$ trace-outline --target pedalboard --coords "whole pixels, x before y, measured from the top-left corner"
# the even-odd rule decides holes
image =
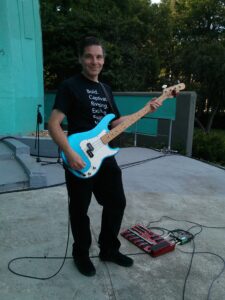
[[[129,241],[153,257],[156,257],[172,251],[175,249],[175,243],[170,241],[155,233],[141,224],[137,224],[121,232],[121,236],[122,236]]]

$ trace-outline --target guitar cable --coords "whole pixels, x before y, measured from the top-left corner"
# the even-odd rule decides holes
[[[180,229],[170,230],[164,228],[158,227],[154,227],[150,226],[152,223],[161,222],[163,218],[165,218],[178,222],[186,222],[194,225],[188,229],[184,231],[187,232],[193,236],[191,240],[193,244],[193,247],[191,252],[185,251],[180,249],[176,247],[176,249],[180,252],[191,255],[191,257],[188,268],[185,278],[183,287],[182,292],[182,300],[186,299],[185,298],[186,287],[192,266],[194,255],[199,254],[207,254],[215,256],[221,260],[223,264],[223,266],[220,272],[214,276],[214,277],[210,284],[207,295],[207,300],[210,300],[211,291],[214,284],[221,276],[225,270],[225,259],[221,256],[218,254],[212,252],[206,251],[196,251],[195,248],[196,248],[195,243],[195,237],[201,233],[203,229],[203,228],[210,229],[225,229],[225,226],[208,226],[197,223],[192,221],[176,219],[168,216],[162,216],[161,218],[155,221],[152,221],[148,223],[147,228],[151,229],[155,228],[160,230],[166,230],[173,233],[173,232],[180,231]],[[200,229],[197,233],[193,234],[189,231],[194,228],[200,228]],[[178,245],[181,243],[175,243]]]
[[[65,252],[64,256],[62,257],[39,256],[34,256],[18,257],[13,259],[9,261],[8,266],[8,270],[14,274],[23,277],[33,279],[43,280],[47,280],[52,278],[54,277],[60,272],[64,265],[67,258],[68,247],[69,243],[70,229],[69,207],[69,195],[68,198],[68,215],[67,234],[67,238]],[[24,259],[28,260],[32,259],[37,260],[42,259],[63,259],[63,260],[60,267],[59,268],[54,274],[46,277],[41,277],[28,275],[16,272],[11,268],[11,264],[16,261],[20,260],[24,260]]]
[[[155,160],[161,158],[172,155],[176,155],[174,154],[162,154],[164,155],[160,155],[155,157],[142,160],[134,162],[123,164],[118,166],[122,169],[124,169],[140,165],[141,164],[147,163],[147,162]]]

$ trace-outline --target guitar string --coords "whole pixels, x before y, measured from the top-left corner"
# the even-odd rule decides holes
[[[112,132],[111,134],[109,130],[108,132],[107,132],[99,138],[99,140],[93,143],[93,147],[94,146],[102,145],[103,143],[103,147],[105,145],[103,141],[101,139],[103,136],[108,135],[108,136],[112,135],[114,138],[114,134]],[[140,111],[138,115],[136,112],[136,118],[137,116],[139,120],[140,116],[140,112],[141,113]],[[128,127],[132,125],[133,124],[129,124],[129,126],[125,126],[125,128],[121,128],[124,130]],[[140,109],[143,110],[143,109],[144,108]],[[117,134],[117,133],[118,132],[114,133]]]
[[[106,135],[110,135],[110,131],[107,132],[98,138],[98,140],[97,140],[92,143],[90,141],[91,146],[94,148],[95,152],[100,151],[103,147],[107,145],[107,144],[104,143],[101,139],[102,137]],[[89,143],[86,143],[86,148],[81,150],[86,153],[87,153],[87,150],[90,150],[87,145]],[[125,130],[127,128],[126,126]],[[113,134],[112,135],[113,137]]]
[[[113,136],[115,135],[111,133],[111,134],[110,133],[110,132],[111,131],[107,132],[99,138],[99,140],[93,143],[92,145],[94,148],[94,146],[96,147],[100,145],[101,145],[101,147],[105,145],[103,141],[101,139],[103,136],[108,135],[112,135]],[[141,114],[142,116],[143,111],[147,110],[146,109],[146,106],[144,106],[141,110],[135,113],[135,117],[138,119],[140,119]],[[129,124],[129,126],[125,126],[125,128],[123,128],[123,130],[132,125],[133,124]],[[160,98],[159,96],[158,99]],[[117,136],[117,133],[116,134]]]
[[[108,136],[112,135],[114,139],[114,134],[111,134],[109,130],[108,133],[107,131],[104,135],[100,136],[98,140],[90,144],[94,147],[94,148],[99,146],[103,147],[102,146],[106,145],[101,139],[102,137],[108,135]],[[126,126],[125,130],[127,128]]]
[[[144,106],[141,110],[135,113],[135,117],[138,119],[134,121],[136,122],[139,119],[141,118],[143,110],[144,112],[146,108],[146,106]],[[101,135],[100,139],[105,135],[110,135],[114,136],[114,135],[112,132],[111,134],[109,130],[108,132],[107,132],[102,136]],[[100,145],[101,143],[102,142],[104,146],[105,144],[101,141],[100,143],[99,139],[98,141],[94,142],[93,145],[98,146],[98,142]],[[130,126],[134,124],[133,123],[131,124],[130,124],[124,128],[122,129],[124,130]],[[148,114],[150,111],[147,112]],[[160,98],[159,96],[158,99]],[[159,99],[162,100],[164,99]],[[146,115],[146,111],[145,113]],[[117,133],[116,134],[117,136]]]

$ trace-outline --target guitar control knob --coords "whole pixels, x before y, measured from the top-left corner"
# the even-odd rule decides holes
[[[91,176],[91,174],[92,173],[88,172],[88,176]]]
[[[94,171],[96,168],[94,165],[93,167],[92,167]]]

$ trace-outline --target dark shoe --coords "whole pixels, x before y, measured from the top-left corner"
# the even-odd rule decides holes
[[[74,257],[74,262],[76,266],[80,273],[86,276],[94,276],[96,274],[96,270],[93,264],[90,259],[91,258],[84,256],[86,257]]]
[[[123,253],[118,252],[114,253],[109,255],[110,254],[104,255],[104,254],[100,252],[99,256],[101,261],[107,261],[115,263],[121,266],[128,267],[132,266],[133,264],[133,259],[132,259],[127,256],[122,254]]]

